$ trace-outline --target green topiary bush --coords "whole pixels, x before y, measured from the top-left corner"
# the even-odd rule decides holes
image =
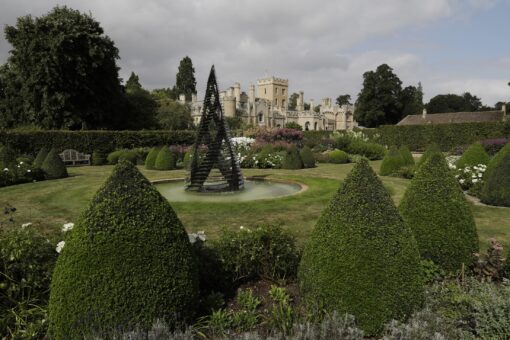
[[[313,168],[317,165],[315,165],[315,159],[312,150],[307,146],[306,146],[301,149],[300,154],[303,164],[305,168]]]
[[[490,175],[494,169],[498,166],[502,159],[508,154],[510,154],[510,143],[508,143],[498,152],[494,156],[490,161],[487,166],[487,168],[483,176],[487,179],[491,176]]]
[[[342,164],[349,163],[350,161],[349,155],[345,152],[341,150],[336,149],[328,153],[328,162],[336,164]]]
[[[158,170],[171,170],[176,169],[176,159],[175,155],[171,152],[169,148],[165,146],[161,148],[161,149],[158,153],[155,163],[155,169]]]
[[[49,150],[45,147],[44,147],[40,149],[33,163],[33,166],[39,168],[41,167],[48,154]]]
[[[149,152],[145,160],[145,168],[149,170],[154,170],[155,168],[155,164],[160,148],[156,147],[153,147]]]
[[[285,156],[284,156],[281,168],[284,169],[302,169],[303,167],[303,162],[301,158],[298,150],[296,146],[292,146],[288,151],[287,149]]]
[[[483,187],[481,197],[482,202],[490,205],[510,207],[510,152],[504,156],[492,170],[486,181],[485,185]]]
[[[16,155],[14,151],[10,148],[6,146],[2,146],[1,148],[0,146],[0,171],[4,171],[2,170],[6,168],[11,168],[17,164],[16,159]]]
[[[354,315],[358,326],[364,330],[367,335],[378,335],[382,330],[385,323],[393,319],[402,320],[406,318],[423,303],[424,295],[418,248],[411,231],[403,222],[390,196],[366,159],[361,159],[355,166],[320,217],[305,247],[300,265],[298,277],[301,291],[308,305],[331,312],[336,311],[342,315],[346,313]]]
[[[474,166],[479,164],[483,164],[488,165],[489,161],[490,161],[490,157],[485,150],[483,146],[479,143],[475,143],[469,146],[469,147],[456,162],[456,166],[459,168],[463,168],[467,166]]]
[[[183,165],[184,169],[189,170],[190,170],[191,164],[192,153],[191,151],[187,151],[184,156],[183,159]]]
[[[67,169],[64,163],[60,157],[56,149],[52,148],[45,159],[41,167],[45,175],[45,178],[50,179],[55,179],[68,177]]]
[[[118,150],[108,154],[107,158],[108,164],[113,165],[117,164],[121,155],[123,154],[125,150]]]
[[[138,155],[139,155],[137,151],[135,150],[123,150],[120,155],[118,159],[119,163],[122,160],[126,160],[136,165],[137,163]]]
[[[404,159],[399,151],[396,146],[392,146],[387,153],[384,158],[381,164],[380,168],[379,175],[383,176],[396,175],[400,168],[404,166]]]
[[[196,309],[198,290],[198,275],[189,240],[182,224],[168,202],[130,162],[120,161],[108,179],[95,195],[87,209],[81,216],[68,237],[59,257],[53,274],[49,306],[49,338],[62,339],[76,339],[89,338],[95,329],[104,330],[121,329],[126,331],[138,327],[148,329],[156,319],[167,321],[172,327],[191,320]]]
[[[469,265],[472,261],[473,254],[479,250],[478,239],[474,218],[462,191],[453,175],[450,171],[443,155],[436,152],[419,168],[403,197],[399,209],[404,220],[413,231],[419,247],[421,256],[425,259],[429,259],[447,271],[454,272],[460,269],[462,264]]]
[[[92,155],[92,159],[91,164],[95,166],[99,166],[104,165],[107,163],[106,155],[103,151],[99,150],[94,150]]]
[[[404,166],[411,167],[415,165],[415,161],[413,156],[408,147],[404,145],[403,145],[399,148],[399,152],[402,158],[404,163],[403,164]]]
[[[423,154],[418,161],[416,165],[416,169],[417,169],[422,166],[425,162],[432,154],[437,153],[442,153],[438,145],[436,144],[432,144],[428,146]]]

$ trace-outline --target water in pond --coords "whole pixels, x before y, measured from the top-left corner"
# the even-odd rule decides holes
[[[201,193],[185,191],[185,186],[183,181],[160,183],[155,185],[161,194],[171,202],[230,202],[249,201],[261,199],[268,199],[277,198],[293,194],[298,192],[302,189],[300,185],[291,183],[282,183],[267,181],[245,180],[244,190],[235,192],[213,193]]]

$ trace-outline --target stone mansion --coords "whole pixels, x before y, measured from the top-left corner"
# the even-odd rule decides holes
[[[244,122],[255,126],[272,127],[284,127],[286,123],[294,122],[302,126],[303,130],[351,130],[358,125],[353,117],[354,106],[350,105],[334,105],[331,98],[322,99],[319,113],[315,112],[313,99],[309,101],[310,109],[305,111],[304,102],[304,93],[300,90],[295,111],[288,109],[289,94],[288,89],[288,80],[279,78],[273,76],[257,80],[257,87],[251,83],[247,94],[241,91],[240,83],[236,83],[225,91],[219,92],[225,117],[241,117]],[[193,120],[196,125],[200,122],[202,106],[202,102],[197,100],[197,96],[193,94],[191,103]],[[184,104],[185,98],[182,94],[179,99]]]

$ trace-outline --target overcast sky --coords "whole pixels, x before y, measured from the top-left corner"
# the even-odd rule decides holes
[[[120,51],[121,78],[127,79],[131,71],[137,72],[144,88],[173,87],[179,61],[188,54],[195,67],[199,97],[203,96],[206,81],[210,66],[215,63],[220,88],[224,89],[239,81],[243,92],[259,78],[272,75],[289,79],[289,92],[305,90],[305,100],[314,99],[316,103],[323,97],[334,97],[347,93],[356,98],[362,84],[362,74],[385,62],[391,66],[406,86],[422,82],[426,99],[440,93],[460,93],[468,91],[482,98],[484,104],[493,105],[496,101],[510,101],[510,58],[509,29],[510,0],[316,0],[312,1],[276,0],[66,0],[0,0],[0,24],[14,25],[17,17],[29,14],[36,16],[46,13],[56,5],[65,5],[89,13],[100,22],[106,34],[112,38]],[[0,40],[0,63],[5,62],[11,47],[1,35]]]

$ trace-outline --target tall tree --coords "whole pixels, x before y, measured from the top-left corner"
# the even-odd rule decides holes
[[[127,93],[137,91],[142,89],[142,86],[139,81],[139,76],[132,72],[128,80],[127,80],[125,88]]]
[[[297,106],[297,99],[299,98],[299,94],[294,92],[294,94],[293,92],[289,98],[289,102],[288,109],[291,110],[296,110]]]
[[[427,109],[429,113],[435,113],[458,112],[470,112],[479,111],[485,109],[479,97],[475,96],[468,92],[467,92],[462,95],[450,94],[443,94],[437,95],[431,99],[427,105]]]
[[[158,105],[156,118],[159,126],[163,129],[168,130],[183,130],[188,129],[193,127],[193,120],[191,114],[191,110],[188,104],[181,104],[180,102],[169,99],[158,100]]]
[[[360,124],[366,127],[375,127],[384,124],[396,124],[402,117],[402,107],[400,99],[402,88],[402,83],[391,67],[386,64],[382,64],[374,71],[365,72],[363,76],[364,80],[362,89],[358,96],[354,117]]]
[[[55,7],[52,11],[40,17],[25,16],[17,19],[16,26],[5,26],[5,37],[12,46],[7,64],[2,69],[2,78],[4,89],[4,101],[9,103],[7,109],[4,105],[1,121],[10,120],[7,124],[34,124],[44,128],[117,128],[122,122],[123,98],[116,61],[119,57],[118,51],[113,42],[104,32],[99,23],[90,16],[66,7]],[[11,121],[19,112],[23,112],[22,121]]]
[[[413,114],[421,114],[424,107],[423,100],[423,91],[420,82],[418,87],[413,86],[409,86],[405,87],[402,91],[400,100],[402,105],[402,117]]]
[[[351,105],[351,95],[347,94],[343,94],[345,95],[339,95],[336,99],[336,104],[340,106],[347,105]]]
[[[178,95],[182,94],[186,94],[186,100],[189,101],[191,100],[191,95],[196,93],[196,82],[194,74],[195,71],[193,67],[192,60],[187,56],[181,60],[178,68],[178,72],[176,76],[176,83],[175,87]]]

